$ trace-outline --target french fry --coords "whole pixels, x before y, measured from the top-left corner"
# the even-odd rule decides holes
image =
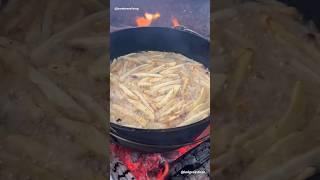
[[[181,86],[182,85],[170,85],[172,86],[167,86],[162,88],[157,91],[160,93],[164,93],[171,90],[174,90],[175,94],[177,93]]]
[[[141,102],[130,99],[128,99],[129,103],[130,103],[135,107],[145,114],[149,119],[153,120],[155,119],[155,115],[154,114],[148,107],[144,106]]]
[[[172,90],[168,92],[162,100],[158,103],[157,102],[157,107],[160,108],[165,104],[171,99],[172,99],[172,96],[174,96],[174,89],[170,89]]]
[[[157,73],[161,71],[165,68],[165,65],[161,65],[161,66],[156,67],[148,71],[148,73]]]
[[[162,113],[161,116],[165,116],[171,113],[177,109],[179,109],[182,104],[180,103],[182,102],[179,102],[177,103],[169,109]]]
[[[205,118],[209,115],[210,111],[210,108],[207,108],[207,109],[200,112],[188,118],[177,126],[182,126],[193,123],[198,120],[200,119],[204,119]]]
[[[140,80],[137,84],[139,87],[142,86],[144,86],[144,84],[149,83],[151,84],[149,81],[150,78],[144,78]]]
[[[145,119],[138,116],[134,113],[130,112],[129,110],[125,111],[123,111],[123,107],[120,107],[122,106],[115,104],[113,104],[109,107],[111,107],[111,112],[113,112],[113,110],[114,110],[128,117],[129,118],[125,120],[128,121],[130,119],[134,120],[144,127],[147,125],[147,121]]]
[[[174,115],[172,116],[167,117],[165,116],[166,117],[161,117],[159,120],[159,122],[168,122],[173,121],[179,117],[178,115]]]
[[[124,56],[118,58],[112,62],[110,74],[111,88],[110,93],[111,103],[119,104],[111,107],[111,111],[112,121],[120,117],[124,120],[118,123],[124,125],[129,124],[127,126],[154,129],[160,129],[181,126],[196,122],[208,116],[210,112],[210,73],[199,63],[179,54],[150,51],[148,52],[134,53]]]
[[[161,114],[169,109],[173,106],[174,106],[175,103],[176,105],[176,100],[174,99],[172,99],[157,112],[160,114]]]
[[[151,83],[159,82],[160,81],[164,79],[165,78],[152,78],[148,81]]]
[[[175,62],[172,62],[164,64],[168,66],[174,66],[172,67],[176,66],[177,63]]]
[[[143,96],[145,95],[142,95],[139,91],[135,90],[133,92],[137,95],[143,104],[153,113],[154,113],[154,110],[146,100],[147,99]]]
[[[165,86],[180,84],[181,82],[181,80],[172,80],[174,81],[170,81],[159,84],[152,87],[151,90],[156,91],[157,91],[163,87],[167,87]]]
[[[163,95],[159,96],[153,99],[154,102],[159,102],[167,95]]]
[[[172,74],[164,74],[165,77],[178,78],[179,78],[179,74],[175,74],[171,73]]]
[[[162,78],[163,76],[159,74],[145,73],[134,73],[136,74],[132,74],[132,76],[141,77],[149,77]]]
[[[136,99],[137,99],[137,96],[132,92],[125,86],[124,85],[119,83],[119,86],[123,92],[131,98]]]
[[[180,65],[173,66],[169,68],[168,68],[165,70],[160,72],[160,74],[165,74],[174,73],[178,71],[176,70],[184,66],[186,64],[178,64]]]
[[[120,81],[122,81],[126,78],[131,74],[139,70],[148,66],[151,66],[148,64],[144,64],[139,66],[138,66],[131,70],[127,72],[120,77]]]
[[[187,78],[183,78],[183,83],[182,92],[184,93],[189,83],[189,79]]]
[[[117,79],[116,76],[111,73],[110,74],[110,82],[113,83],[117,83]]]
[[[203,101],[205,100],[205,90],[203,87],[200,92],[200,94],[193,104],[192,107],[193,108],[197,106]]]
[[[205,109],[211,105],[207,103],[211,103],[210,102],[206,102],[201,104],[200,104],[192,109],[190,112],[190,115],[192,113],[196,113],[200,111]]]

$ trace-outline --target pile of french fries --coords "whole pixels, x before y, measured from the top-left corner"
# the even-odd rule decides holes
[[[174,53],[151,51],[146,52],[142,52],[125,55],[113,60],[110,69],[110,81],[111,85],[110,94],[110,105],[111,109],[110,118],[112,122],[129,127],[148,129],[163,129],[183,126],[197,122],[209,116],[210,112],[210,73],[203,65],[180,54]]]

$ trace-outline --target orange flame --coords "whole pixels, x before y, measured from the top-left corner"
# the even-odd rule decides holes
[[[181,26],[180,25],[180,24],[177,18],[173,17],[172,19],[172,23],[173,27]]]
[[[156,12],[158,13],[151,14],[153,13],[147,13],[147,12],[143,15],[145,16],[140,17],[142,16],[136,18],[136,24],[139,28],[140,27],[150,26],[152,22],[158,19],[159,17],[160,19],[160,13]]]

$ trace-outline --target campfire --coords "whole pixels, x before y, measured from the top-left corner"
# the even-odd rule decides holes
[[[138,27],[142,27],[149,26],[151,25],[153,21],[155,21],[160,18],[160,13],[158,12],[153,14],[151,13],[146,13],[148,12],[144,13],[144,16],[137,17],[136,20],[136,24]]]
[[[194,170],[200,167],[203,162],[195,163],[193,158],[199,159],[198,154],[193,152],[194,151],[201,152],[204,161],[209,165],[209,161],[210,143],[209,141],[204,142],[200,141],[193,144],[188,145],[175,150],[163,153],[146,153],[135,150],[113,143],[111,143],[111,152],[116,162],[113,163],[111,167],[113,171],[113,176],[120,176],[128,178],[128,177],[133,178],[139,180],[164,180],[170,178],[178,177],[181,173],[182,170]],[[211,131],[209,126],[196,140],[201,138],[207,135]],[[209,169],[203,168],[206,173],[209,174]],[[200,147],[206,144],[206,148]],[[205,156],[207,153],[207,157]]]
[[[135,22],[136,22],[136,26],[139,27],[144,27],[151,26],[154,21],[158,20],[161,16],[162,15],[158,12],[154,13],[150,13],[146,12],[145,14],[144,12],[144,16],[140,16],[136,17]],[[177,18],[176,17],[172,17],[171,20],[172,27],[176,27],[181,25],[180,24]]]

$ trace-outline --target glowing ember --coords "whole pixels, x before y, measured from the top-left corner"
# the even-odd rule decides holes
[[[180,26],[180,24],[177,18],[173,17],[171,23],[172,21],[172,26],[175,27]]]
[[[183,155],[188,152],[196,146],[202,142],[199,142],[194,144],[179,148],[173,151],[161,154],[162,153],[140,153],[122,146],[117,145],[115,144],[111,144],[111,152],[121,161],[136,178],[138,180],[151,180],[155,179],[160,180],[165,180],[169,172],[169,163],[173,162]],[[204,131],[197,139],[201,138],[210,133],[210,125]]]
[[[157,176],[157,180],[165,180],[165,179],[169,172],[169,164],[166,162],[165,161],[164,170],[163,172],[159,172]]]
[[[160,18],[160,13],[156,12],[158,13],[151,14],[153,13],[145,13],[144,16],[137,17],[136,20],[136,24],[139,28],[140,27],[150,26],[152,22],[153,22],[159,18]]]
[[[114,152],[121,162],[123,162],[134,176],[135,176],[137,180],[147,180],[154,179],[150,174],[151,172],[155,173],[154,176],[158,178],[156,179],[163,180],[167,175],[169,170],[169,166],[168,163],[163,164],[163,159],[159,153],[151,154],[142,154],[136,155],[139,157],[133,158],[133,151],[129,149],[120,146],[114,145],[111,146],[111,151]],[[156,169],[159,172],[155,172]],[[160,167],[163,165],[165,167]]]

